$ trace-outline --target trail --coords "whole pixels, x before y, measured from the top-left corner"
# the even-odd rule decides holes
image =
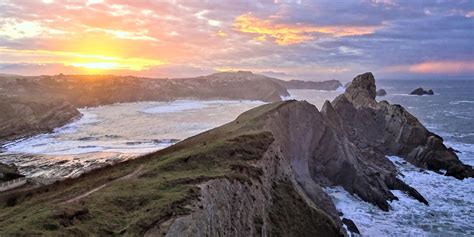
[[[77,201],[86,197],[106,187],[112,183],[116,181],[122,180],[126,180],[134,177],[138,175],[143,168],[143,165],[140,165],[137,169],[130,173],[124,176],[111,181],[93,189],[83,194],[70,199],[64,202],[65,203],[69,203]]]

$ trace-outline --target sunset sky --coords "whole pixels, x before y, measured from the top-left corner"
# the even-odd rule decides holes
[[[182,77],[204,75],[218,71],[237,70],[248,70],[279,78],[315,80],[334,79],[347,79],[361,72],[372,71],[380,78],[440,78],[451,77],[474,78],[474,0],[403,1],[385,0],[339,1],[334,0],[292,1],[228,1],[218,0],[201,1],[187,0],[183,1],[107,0],[70,1],[54,0],[0,0],[0,73],[30,75],[53,74],[110,74],[155,77]]]

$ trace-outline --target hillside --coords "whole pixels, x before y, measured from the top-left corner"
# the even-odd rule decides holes
[[[21,138],[38,134],[50,132],[55,128],[59,127],[67,123],[71,120],[80,116],[80,112],[70,104],[60,99],[43,99],[39,98],[34,100],[26,98],[10,97],[0,96],[0,145],[5,142],[10,141],[14,139]]]
[[[339,81],[335,80],[319,81],[309,81],[293,80],[287,81],[276,79],[275,80],[276,82],[281,85],[287,89],[304,89],[321,90],[325,90],[330,91],[335,90],[342,86],[342,85]]]

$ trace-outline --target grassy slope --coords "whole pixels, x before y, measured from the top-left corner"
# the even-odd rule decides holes
[[[117,165],[96,170],[77,179],[60,182],[31,192],[13,196],[0,196],[0,235],[20,234],[25,235],[39,234],[48,235],[114,235],[118,234],[131,235],[141,234],[155,224],[174,216],[190,212],[185,206],[198,197],[199,189],[194,185],[210,179],[224,177],[245,181],[249,176],[236,171],[248,166],[245,161],[260,158],[273,140],[270,133],[261,130],[260,117],[269,111],[289,102],[279,102],[256,108],[240,116],[236,121],[188,139],[176,145],[153,154]],[[103,189],[77,202],[65,204],[64,201],[84,193],[103,184],[133,172],[140,164],[145,166],[138,178],[115,181]]]

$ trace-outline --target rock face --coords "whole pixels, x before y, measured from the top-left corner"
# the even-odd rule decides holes
[[[387,95],[387,92],[383,89],[379,89],[378,91],[377,89],[376,96],[383,96]]]
[[[447,170],[447,175],[462,179],[468,177],[474,177],[472,167],[462,164],[453,150],[448,148],[444,145],[441,137],[429,131],[412,115],[399,105],[392,105],[385,101],[379,102],[375,101],[376,89],[373,75],[370,72],[356,77],[344,94],[335,99],[332,104],[342,122],[343,128],[347,133],[350,140],[360,148],[367,154],[376,153],[374,154],[393,155],[400,156],[418,167],[425,168],[436,171],[443,169]]]
[[[433,89],[432,91],[431,89],[427,91],[420,87],[421,88],[418,88],[414,90],[409,94],[412,95],[434,95]]]
[[[69,122],[80,115],[79,111],[70,104],[61,100],[33,101],[24,99],[5,97],[0,97],[0,144],[7,141],[37,134],[50,132],[55,128],[59,127]]]
[[[275,79],[275,81],[287,89],[304,89],[321,90],[325,90],[330,91],[335,90],[343,85],[339,81],[335,80],[321,81],[308,81],[294,80],[286,81]]]

